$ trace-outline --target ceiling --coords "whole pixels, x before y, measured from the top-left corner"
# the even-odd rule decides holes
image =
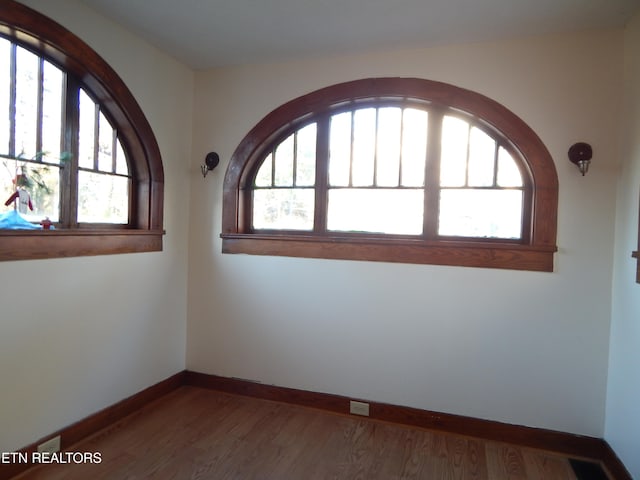
[[[312,56],[404,47],[441,45],[451,43],[474,42],[587,29],[621,27],[640,7],[640,0],[178,0],[81,0],[86,4],[134,31],[154,45],[195,69],[273,61]]]

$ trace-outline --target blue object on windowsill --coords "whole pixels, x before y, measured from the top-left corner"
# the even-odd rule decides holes
[[[18,230],[27,229],[31,230],[38,229],[42,229],[41,225],[34,224],[25,219],[19,212],[13,210],[8,212],[0,214],[0,229],[5,229]]]

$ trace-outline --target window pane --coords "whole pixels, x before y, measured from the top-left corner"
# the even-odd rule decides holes
[[[376,109],[370,108],[357,110],[354,114],[353,162],[352,169],[352,186],[369,186],[373,185],[376,130]]]
[[[307,189],[258,189],[253,192],[253,228],[258,229],[306,230],[312,230],[314,221],[314,189]]]
[[[522,208],[523,193],[519,190],[490,190],[468,189],[441,190],[439,221],[439,235],[446,236],[480,237],[514,239],[521,237]]]
[[[99,134],[98,157],[98,170],[111,173],[113,170],[113,129],[108,121],[101,111],[99,117]]]
[[[93,169],[94,167],[95,131],[95,119],[96,105],[84,91],[80,89],[79,105],[80,103],[79,122],[79,167]]]
[[[473,127],[470,132],[469,162],[468,171],[468,186],[493,186],[494,182],[494,165],[495,159],[496,143],[493,139],[480,129]]]
[[[457,187],[466,185],[466,171],[467,149],[469,130],[469,125],[467,122],[455,117],[449,116],[445,116],[443,120],[442,129],[442,135],[440,181],[440,186]]]
[[[333,231],[374,232],[392,234],[421,234],[423,223],[423,189],[333,189],[329,191],[328,206],[328,229]]]
[[[15,155],[23,158],[34,159],[37,153],[36,149],[37,127],[38,119],[37,115],[38,99],[38,76],[39,58],[35,55],[21,47],[17,47],[16,58],[16,110]]]
[[[27,175],[31,181],[31,185],[28,189],[31,197],[34,210],[25,215],[30,221],[40,222],[47,216],[53,223],[59,220],[60,177],[59,168],[52,166],[28,166],[26,169]]]
[[[15,204],[23,216],[31,222],[41,222],[46,216],[53,222],[59,221],[59,201],[60,177],[58,168],[54,166],[45,166],[16,162],[5,158],[1,163],[2,170],[0,174],[0,195],[2,199],[1,208],[2,212],[13,210]],[[17,201],[10,203],[7,207],[3,204],[17,191],[16,182],[19,190],[28,192],[33,208],[32,212],[25,203],[21,208]]]
[[[316,154],[316,134],[317,128],[315,123],[307,126],[301,129],[297,132],[297,145],[296,158],[297,162],[296,169],[296,186],[313,186],[315,182]]]
[[[272,186],[272,158],[274,157],[270,153],[263,162],[258,171],[255,181],[255,185],[259,187],[265,187]]]
[[[116,144],[116,173],[124,175],[128,175],[129,171],[128,170],[128,165],[126,155],[118,138]]]
[[[58,163],[60,160],[60,153],[62,129],[62,109],[63,87],[63,75],[62,71],[50,63],[45,61],[43,67],[43,114],[42,123],[42,144],[43,160],[49,162]]]
[[[351,112],[346,112],[340,114],[332,115],[330,125],[330,135],[329,146],[330,150],[329,169],[329,184],[335,186],[349,186],[351,152],[352,148],[351,141]]]
[[[0,178],[0,201],[1,199],[0,208],[4,211],[12,208],[13,207],[5,208],[4,203],[15,191],[15,185],[13,182],[15,178],[15,165],[13,161],[8,159],[2,159],[1,163]]]
[[[294,149],[294,134],[293,134],[279,144],[275,151],[275,186],[293,186],[293,171]]]
[[[523,186],[523,182],[521,174],[512,156],[504,148],[500,147],[498,157],[497,185],[503,187],[519,187]]]
[[[427,140],[428,112],[410,108],[404,110],[403,116],[402,150],[402,177],[401,181],[403,186],[424,186],[424,180]]]
[[[402,112],[400,108],[380,108],[378,114],[377,145],[377,171],[376,184],[380,186],[398,186],[400,173],[401,127],[401,118]]]
[[[0,70],[2,73],[0,76],[0,154],[9,154],[10,124],[10,85],[11,81],[10,74],[10,42],[5,39],[0,38]]]
[[[129,178],[84,171],[79,171],[78,176],[79,189],[78,208],[78,222],[124,224],[128,223],[129,191]]]

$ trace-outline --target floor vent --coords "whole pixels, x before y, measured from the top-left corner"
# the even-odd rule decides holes
[[[608,477],[602,468],[598,463],[573,459],[570,459],[570,463],[574,472],[576,476],[577,480],[608,480]]]

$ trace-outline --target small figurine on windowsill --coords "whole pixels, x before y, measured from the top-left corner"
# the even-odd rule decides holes
[[[40,222],[40,224],[44,230],[50,230],[52,227],[52,223],[49,217],[45,217],[45,219]]]

